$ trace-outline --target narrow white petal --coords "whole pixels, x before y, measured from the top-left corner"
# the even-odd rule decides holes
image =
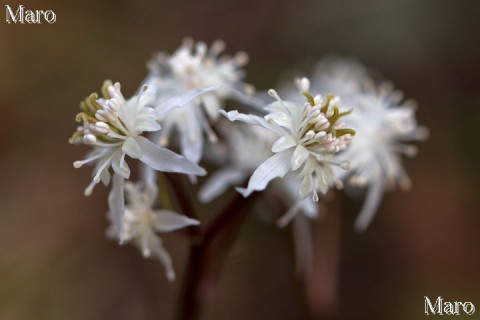
[[[205,93],[212,91],[216,89],[215,87],[209,87],[196,89],[190,91],[185,94],[172,98],[155,106],[155,110],[158,118],[162,118],[166,116],[170,111],[176,108],[181,107],[185,105],[190,102],[197,97]]]
[[[171,258],[169,254],[166,250],[162,245],[161,242],[160,244],[152,248],[153,254],[163,265],[165,269],[167,279],[172,282],[175,280],[175,273],[173,267]]]
[[[201,160],[203,148],[203,134],[201,129],[200,124],[194,113],[192,111],[186,118],[187,122],[185,127],[181,130],[181,138],[180,142],[181,146],[181,152],[186,158],[195,163],[197,163]]]
[[[153,109],[149,109],[155,114],[153,115],[149,115],[141,116],[137,117],[136,121],[135,122],[135,127],[136,131],[141,132],[152,132],[157,131],[161,129],[161,125],[158,123],[156,119],[157,119],[155,111]]]
[[[218,111],[220,108],[220,104],[219,100],[216,95],[212,94],[206,94],[202,96],[202,98],[204,107],[208,115],[208,117],[214,120],[218,119],[219,115]]]
[[[122,147],[122,151],[132,158],[137,159],[141,157],[142,153],[142,151],[140,147],[135,138],[131,137],[130,137],[123,143]]]
[[[363,206],[355,223],[355,227],[358,232],[364,232],[370,224],[377,210],[382,198],[384,190],[385,184],[383,180],[380,180],[375,183],[369,187],[364,205]]]
[[[272,112],[265,116],[265,119],[269,122],[273,121],[274,122],[278,125],[287,129],[291,132],[293,131],[292,125],[292,121],[291,116],[284,112]]]
[[[272,152],[277,153],[287,149],[295,146],[296,145],[296,141],[294,140],[292,136],[288,135],[286,136],[282,136],[273,143],[272,148]]]
[[[280,135],[284,135],[285,131],[274,123],[269,123],[265,118],[254,115],[250,115],[239,113],[237,110],[226,112],[223,110],[219,110],[220,113],[226,117],[231,121],[240,121],[248,124],[261,126],[271,131]]]
[[[110,214],[113,219],[114,227],[119,233],[121,236],[123,232],[122,227],[122,221],[125,210],[124,191],[124,178],[118,174],[114,174],[112,181],[112,187],[108,196],[108,202],[109,210]]]
[[[261,164],[257,168],[249,180],[247,188],[237,188],[237,191],[241,193],[245,197],[246,197],[255,191],[260,191],[265,189],[269,182],[275,178],[279,177],[283,177],[290,169],[290,159],[292,152],[288,150],[278,153],[277,153],[270,157]]]
[[[154,226],[157,231],[164,232],[168,232],[180,229],[189,226],[195,225],[199,225],[200,222],[198,220],[192,219],[180,214],[170,210],[160,210],[156,212],[154,223]]]
[[[292,170],[294,171],[301,167],[309,157],[309,152],[306,148],[301,145],[297,145],[297,146],[294,151],[291,160]]]
[[[144,163],[156,170],[166,172],[174,172],[197,175],[205,175],[206,171],[186,158],[167,149],[159,146],[153,143],[145,137],[139,136],[135,139],[143,152],[139,159]]]
[[[225,192],[227,188],[233,185],[241,183],[246,177],[244,172],[235,168],[230,168],[226,167],[228,168],[221,169],[211,174],[207,181],[203,185],[200,190],[198,196],[199,200],[204,203],[207,203],[211,201],[221,195]]]
[[[130,173],[130,169],[128,165],[125,160],[125,155],[120,149],[115,156],[113,158],[112,163],[112,167],[115,173],[119,174],[120,175],[125,179],[129,179]]]

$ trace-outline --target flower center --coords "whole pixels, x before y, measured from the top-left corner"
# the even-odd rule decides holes
[[[127,139],[131,134],[121,119],[118,112],[121,106],[125,102],[122,96],[117,96],[120,88],[114,87],[110,81],[105,81],[102,88],[102,98],[99,98],[97,93],[93,93],[83,101],[80,105],[81,112],[76,115],[76,121],[82,124],[72,136],[69,141],[71,143],[84,142],[85,144],[101,146],[115,146]]]

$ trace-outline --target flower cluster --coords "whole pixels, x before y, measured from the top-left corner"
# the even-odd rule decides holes
[[[357,230],[364,230],[372,219],[386,187],[398,184],[405,189],[411,184],[401,164],[401,154],[413,156],[417,148],[407,142],[424,139],[428,130],[417,125],[413,103],[402,100],[402,94],[387,83],[375,83],[371,79],[367,68],[355,61],[330,58],[318,63],[310,79],[298,77],[294,82],[295,86],[269,90],[268,95],[275,100],[258,109],[260,99],[253,96],[253,87],[243,82],[245,73],[242,67],[248,62],[248,56],[241,51],[232,57],[223,55],[225,44],[218,40],[208,48],[206,43],[187,40],[172,54],[159,53],[148,64],[149,74],[136,94],[126,100],[119,83],[105,82],[100,95],[93,93],[80,103],[81,112],[75,117],[79,125],[69,142],[93,147],[84,160],[74,161],[74,167],[79,168],[87,164],[94,167],[91,181],[85,190],[85,195],[90,195],[97,184],[112,185],[108,198],[109,236],[121,243],[133,242],[145,257],[155,257],[164,265],[168,280],[174,280],[175,276],[170,255],[164,247],[159,234],[201,224],[194,214],[178,213],[163,202],[161,207],[156,199],[169,193],[157,186],[157,172],[173,172],[187,175],[192,180],[207,173],[199,164],[202,160],[220,168],[204,182],[197,197],[204,203],[219,197],[232,185],[245,197],[270,185],[269,192],[279,199],[286,211],[277,221],[277,226],[284,227],[295,220],[294,230],[297,248],[312,246],[305,242],[309,235],[305,217],[312,219],[320,215],[318,202],[333,186],[340,190],[344,185],[368,188],[366,200],[356,223]],[[233,99],[253,108],[252,114],[227,109],[224,102]],[[140,178],[135,182],[130,181],[132,161],[137,161],[141,168]],[[304,253],[301,261],[312,261]],[[180,151],[181,155],[169,150],[169,146]],[[294,219],[300,211],[305,215]]]
[[[84,160],[74,162],[74,167],[79,168],[86,164],[94,164],[93,180],[85,190],[85,195],[90,195],[95,185],[101,182],[107,186],[111,179],[110,168],[114,169],[113,186],[108,198],[110,215],[115,222],[120,239],[128,239],[127,230],[123,229],[123,222],[126,213],[124,201],[124,180],[130,178],[130,169],[126,161],[126,156],[139,160],[145,165],[154,170],[165,172],[175,172],[193,175],[204,175],[206,171],[186,158],[175,153],[152,142],[142,134],[146,132],[158,132],[161,128],[158,119],[161,114],[193,99],[208,90],[197,90],[169,100],[156,108],[150,107],[147,93],[148,87],[143,85],[138,94],[127,100],[123,96],[119,82],[112,85],[111,81],[106,81],[102,89],[102,98],[94,92],[80,104],[81,111],[75,118],[81,124],[70,139],[71,144],[84,144],[94,147]]]

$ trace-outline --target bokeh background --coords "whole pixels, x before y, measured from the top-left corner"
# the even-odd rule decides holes
[[[317,59],[329,54],[353,56],[374,68],[419,103],[418,118],[432,133],[429,142],[419,144],[420,155],[404,162],[414,184],[410,192],[395,192],[386,196],[370,229],[364,235],[353,232],[353,220],[361,202],[343,199],[341,218],[316,224],[317,248],[333,240],[341,253],[337,256],[318,250],[319,268],[316,276],[304,286],[295,279],[289,229],[281,231],[253,215],[249,216],[219,279],[218,288],[205,308],[204,319],[323,319],[325,305],[337,304],[338,319],[423,319],[423,296],[441,296],[450,301],[471,301],[480,309],[480,188],[480,146],[478,142],[480,123],[480,6],[476,0],[294,1],[254,0],[172,1],[120,0],[98,1],[1,1],[2,7],[24,5],[28,9],[52,9],[58,18],[54,25],[8,25],[1,19],[0,26],[0,320],[49,319],[169,319],[173,317],[180,291],[181,277],[173,284],[168,283],[159,262],[146,260],[131,246],[120,247],[104,237],[107,188],[99,187],[89,199],[82,194],[90,178],[90,169],[74,170],[71,162],[82,157],[87,149],[68,145],[67,140],[75,127],[74,119],[80,99],[99,88],[106,77],[121,82],[125,93],[133,93],[146,74],[145,63],[154,51],[173,51],[186,35],[209,42],[218,38],[226,40],[228,53],[246,50],[251,56],[247,80],[263,90],[275,84],[279,76],[298,62]],[[188,243],[180,232],[166,239],[179,276],[185,266]],[[329,224],[338,224],[342,231],[341,241],[329,234]],[[338,291],[331,289],[338,279]]]

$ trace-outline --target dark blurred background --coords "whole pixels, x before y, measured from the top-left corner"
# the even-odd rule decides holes
[[[173,51],[185,36],[209,42],[218,38],[226,40],[228,53],[245,50],[251,56],[247,80],[262,90],[274,85],[279,76],[298,62],[320,58],[327,54],[353,56],[379,71],[419,104],[418,121],[431,129],[430,140],[419,145],[420,153],[415,159],[406,159],[405,164],[414,184],[410,192],[394,192],[386,196],[372,225],[364,235],[353,232],[354,217],[360,206],[360,201],[347,201],[341,216],[341,248],[338,299],[339,319],[422,319],[424,296],[441,296],[450,301],[471,301],[480,309],[480,232],[479,177],[480,149],[478,141],[480,124],[480,5],[476,0],[294,1],[254,0],[232,1],[134,1],[120,0],[98,1],[2,1],[2,7],[23,5],[28,9],[52,9],[58,17],[54,25],[7,25],[3,17],[0,26],[0,320],[33,319],[171,319],[177,303],[187,251],[187,242],[181,233],[166,238],[179,277],[173,285],[167,282],[161,265],[156,261],[143,259],[132,246],[121,247],[104,237],[107,188],[99,187],[90,198],[83,197],[83,190],[90,180],[90,169],[73,170],[72,162],[83,157],[87,149],[68,145],[67,140],[75,128],[74,117],[81,99],[99,88],[106,77],[121,82],[126,95],[133,93],[146,74],[145,63],[154,51]],[[293,258],[289,232],[264,223],[252,214],[248,219],[219,280],[219,287],[205,309],[205,319],[321,319],[321,291],[326,282],[313,279],[305,290],[294,278]],[[321,234],[322,226],[317,223],[316,235]]]

